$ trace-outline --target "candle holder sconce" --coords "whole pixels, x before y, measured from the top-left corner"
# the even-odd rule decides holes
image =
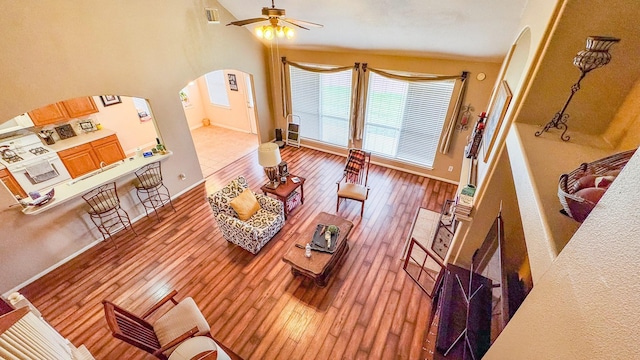
[[[458,130],[461,132],[468,129],[468,122],[472,115],[472,113],[475,109],[470,104],[466,105],[464,105],[460,108],[461,112],[460,120],[456,128]]]
[[[574,95],[580,88],[580,83],[587,73],[597,68],[604,66],[610,62],[611,58],[609,50],[613,45],[621,40],[617,38],[600,36],[588,36],[586,42],[586,49],[577,53],[573,60],[573,64],[581,70],[581,75],[576,83],[571,86],[571,93],[565,103],[561,110],[557,112],[549,123],[547,123],[543,129],[535,133],[536,137],[552,128],[555,128],[563,131],[560,137],[563,141],[568,141],[571,137],[565,134],[568,129],[567,123],[569,116],[565,111]]]

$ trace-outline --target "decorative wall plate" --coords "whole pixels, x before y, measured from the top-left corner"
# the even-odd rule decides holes
[[[55,129],[59,136],[61,140],[67,139],[73,137],[77,135],[73,129],[69,124],[59,126],[55,127]]]

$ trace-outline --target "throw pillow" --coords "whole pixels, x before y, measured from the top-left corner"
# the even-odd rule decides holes
[[[260,206],[253,192],[249,189],[245,189],[240,195],[233,199],[230,203],[231,207],[235,210],[238,215],[238,218],[243,221],[246,221],[252,217],[260,208]]]

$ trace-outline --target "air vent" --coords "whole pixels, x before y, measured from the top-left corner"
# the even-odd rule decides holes
[[[205,11],[208,23],[210,23],[219,24],[220,22],[218,11],[217,9],[207,8],[205,8]]]

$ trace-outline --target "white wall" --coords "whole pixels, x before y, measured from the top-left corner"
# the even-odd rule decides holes
[[[589,75],[590,85],[586,81],[579,95],[582,100],[571,102],[570,130],[590,128],[596,134],[609,125],[619,105],[632,93],[630,84],[637,79],[640,68],[637,64],[638,29],[633,18],[638,11],[639,2],[628,0],[603,1],[593,0],[569,0],[560,2],[558,22],[547,29],[532,26],[532,43],[535,47],[548,34],[549,39],[533,58],[537,63],[530,73],[532,77],[522,85],[522,105],[517,107],[515,117],[517,124],[509,129],[508,146],[534,279],[534,287],[518,311],[483,359],[637,359],[640,336],[636,329],[640,319],[638,308],[640,304],[637,260],[640,256],[640,245],[637,240],[640,224],[637,214],[637,180],[640,176],[640,154],[635,155],[584,223],[578,224],[558,213],[557,185],[559,174],[573,170],[581,162],[587,162],[616,151],[594,136],[581,136],[571,131],[572,141],[564,142],[559,139],[560,131],[553,131],[536,138],[533,134],[559,110],[569,93],[569,88],[579,74],[571,62],[576,50],[584,46],[584,39],[590,35],[613,35],[623,39],[614,51],[614,63]],[[543,1],[528,2],[524,20],[532,23],[540,22]],[[629,114],[632,119],[638,109],[632,106]],[[594,105],[602,108],[591,112]]]
[[[97,122],[101,124],[104,128],[110,129],[115,131],[122,147],[126,154],[130,155],[134,153],[138,147],[147,148],[154,145],[157,135],[154,120],[141,122],[131,97],[124,96],[120,96],[122,103],[110,105],[105,107],[98,96],[93,96],[94,100],[98,108],[99,112],[90,116]]]
[[[208,90],[204,78],[197,79],[203,101],[202,105],[206,116],[211,120],[211,124],[222,127],[238,131],[250,133],[251,129],[247,112],[246,91],[247,91],[245,82],[243,79],[245,73],[235,70],[225,69],[224,76],[226,86],[226,90],[229,101],[229,107],[218,106],[211,104],[208,97]],[[228,74],[235,74],[238,91],[231,90],[228,81]],[[267,139],[273,138],[269,136]]]
[[[150,103],[158,130],[166,145],[175,155],[162,164],[166,183],[173,195],[185,190],[202,181],[202,175],[178,92],[190,81],[214,69],[235,68],[254,75],[261,134],[265,139],[273,130],[264,46],[243,29],[222,25],[235,19],[214,0],[190,0],[163,3],[160,7],[156,1],[108,2],[94,0],[58,2],[0,0],[0,31],[3,35],[0,48],[0,118],[6,119],[38,107],[69,98],[99,94],[114,94],[146,98]],[[8,291],[93,242],[97,238],[82,216],[82,203],[71,202],[34,217],[15,213],[0,223],[0,292]],[[205,7],[219,8],[221,24],[207,24],[203,11]],[[124,208],[131,213],[139,213],[140,207],[136,200]],[[125,180],[120,190],[122,195],[130,192],[130,184]],[[179,180],[179,173],[186,174],[186,180]]]
[[[483,359],[637,359],[640,335],[636,328],[640,322],[640,289],[638,261],[640,257],[640,243],[637,238],[640,231],[640,219],[637,215],[637,204],[638,200],[637,181],[640,177],[640,153],[636,154],[571,240],[534,287],[519,310]]]
[[[201,95],[200,85],[200,81],[196,80],[192,80],[185,88],[189,99],[189,105],[185,106],[184,110],[190,130],[203,126],[203,119],[206,118],[206,114],[204,111],[203,99]]]

